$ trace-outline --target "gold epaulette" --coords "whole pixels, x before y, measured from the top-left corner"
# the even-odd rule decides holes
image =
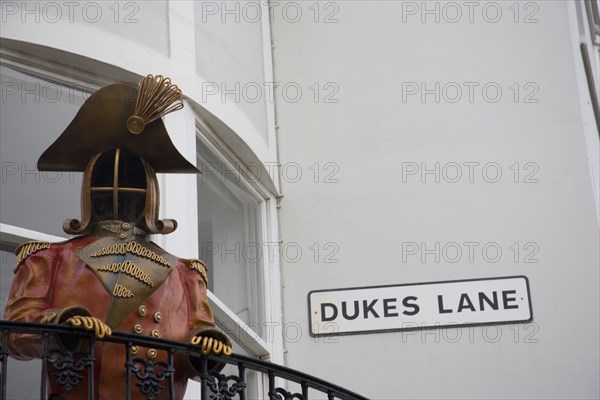
[[[50,248],[51,243],[47,242],[30,242],[19,245],[16,250],[15,253],[17,257],[14,269],[14,273],[16,273],[19,267],[26,258],[35,253],[41,250]]]
[[[194,259],[189,259],[187,260],[183,260],[186,265],[191,269],[196,271],[201,274],[206,284],[207,286],[208,284],[208,276],[207,274],[208,268],[205,263],[200,260]]]

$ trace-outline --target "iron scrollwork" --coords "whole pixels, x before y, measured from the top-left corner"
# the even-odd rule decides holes
[[[175,368],[171,365],[163,361],[147,361],[141,358],[133,358],[130,362],[131,373],[136,376],[139,381],[136,385],[138,386],[142,394],[144,394],[148,400],[153,400],[159,396],[164,387],[160,383],[171,376],[175,372]],[[160,371],[155,372],[155,368],[160,368]]]
[[[269,393],[269,400],[291,400],[295,399],[302,400],[307,400],[305,396],[299,393],[292,393],[282,388],[277,388],[273,391]]]
[[[47,352],[47,362],[56,370],[53,374],[57,381],[67,392],[70,391],[80,383],[83,376],[82,371],[87,368],[93,365],[94,357],[87,352],[82,351],[72,352],[66,350],[56,349],[52,349]]]
[[[217,372],[213,372],[208,375],[207,384],[213,394],[210,396],[211,400],[231,400],[235,396],[243,391],[246,387],[246,383],[242,381],[240,377],[234,375],[226,376]],[[229,381],[233,382],[230,386]]]
[[[226,357],[208,355],[204,357],[202,370],[204,391],[201,397],[212,400],[227,400],[244,397],[248,389],[245,381],[246,371],[255,371],[259,379],[269,377],[269,388],[265,397],[270,400],[307,400],[309,390],[329,399],[352,400],[367,400],[367,398],[320,379],[286,367],[236,354]],[[173,355],[178,354],[197,357],[198,348],[188,343],[180,342],[167,342],[163,339],[143,338],[138,335],[116,331],[109,338],[97,339],[101,343],[118,343],[130,348],[134,346],[147,346],[152,343],[154,348],[171,353],[169,362],[137,358],[128,358],[123,377],[125,386],[129,389],[137,386],[140,394],[148,400],[155,400],[160,396],[164,396],[165,388],[172,389],[169,382],[174,380],[175,374]],[[63,348],[51,348],[43,352],[41,398],[47,398],[45,378],[49,375],[52,381],[61,379],[62,385],[71,387],[70,395],[82,388],[81,380],[87,376],[89,384],[89,398],[94,398],[93,393],[98,384],[93,372],[95,338],[90,334],[91,343],[85,349],[70,352]],[[0,400],[7,399],[7,376],[10,369],[11,360],[7,355],[10,335],[18,333],[35,334],[43,337],[44,347],[48,348],[48,343],[65,336],[80,336],[81,332],[75,328],[65,326],[0,320]],[[239,370],[230,376],[214,372],[208,372],[206,366],[210,362],[222,362]],[[301,393],[293,393],[275,385],[276,380],[282,380],[301,386]],[[81,392],[81,399],[88,398]],[[122,398],[120,395],[112,398]],[[85,371],[87,365],[89,370]]]

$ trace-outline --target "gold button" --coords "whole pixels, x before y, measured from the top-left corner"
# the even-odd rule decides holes
[[[138,311],[138,315],[141,317],[145,317],[147,314],[147,308],[143,305],[139,307]]]
[[[159,338],[160,336],[160,332],[157,330],[155,329],[151,331],[151,335],[156,338]]]
[[[127,235],[126,233],[122,233],[118,236],[122,239],[124,239],[128,236]]]
[[[156,312],[154,315],[154,320],[158,323],[160,323],[162,319],[162,314],[160,312]]]
[[[130,350],[132,355],[136,355],[138,352],[138,347],[136,346],[132,346]]]
[[[129,230],[131,226],[131,225],[127,223],[123,223],[122,225],[122,229],[125,230]]]
[[[134,332],[140,334],[138,333],[142,333],[143,329],[142,325],[138,324],[135,324],[133,330],[134,328]]]
[[[154,349],[150,349],[149,351],[148,349],[147,355],[149,359],[155,359],[157,355],[157,351]]]

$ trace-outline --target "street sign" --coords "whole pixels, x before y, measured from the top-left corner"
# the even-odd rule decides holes
[[[533,321],[528,279],[524,276],[507,277],[393,285],[311,291],[308,295],[310,330],[311,336],[326,336],[434,328],[528,322]]]

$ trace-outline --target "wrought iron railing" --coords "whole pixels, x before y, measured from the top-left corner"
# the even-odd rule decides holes
[[[267,400],[307,400],[314,397],[331,399],[366,400],[366,398],[323,380],[283,366],[235,354],[228,357],[211,355],[203,356],[197,347],[185,343],[114,331],[111,336],[100,341],[121,344],[126,356],[126,361],[124,366],[125,392],[122,397],[129,400],[134,390],[138,390],[149,400],[154,399],[167,392],[170,400],[175,398],[174,361],[175,354],[182,353],[199,357],[201,367],[201,400],[217,399],[222,400],[236,399],[247,400],[247,387],[246,376],[250,370],[262,375],[268,384]],[[9,335],[23,333],[38,335],[43,345],[40,393],[40,399],[48,399],[48,379],[54,379],[67,392],[83,382],[87,374],[88,400],[94,400],[94,350],[97,339],[91,333],[64,325],[13,322],[0,320],[0,400],[7,400],[7,375],[10,364],[8,347]],[[132,346],[149,347],[168,352],[168,362],[160,361],[153,362],[131,355]],[[87,350],[70,351],[63,347],[50,345],[59,335],[85,339],[88,344]],[[237,374],[227,375],[208,370],[209,362],[219,362],[235,367]],[[288,391],[290,382],[297,383],[298,391]],[[47,373],[50,365],[55,372],[50,378]]]

